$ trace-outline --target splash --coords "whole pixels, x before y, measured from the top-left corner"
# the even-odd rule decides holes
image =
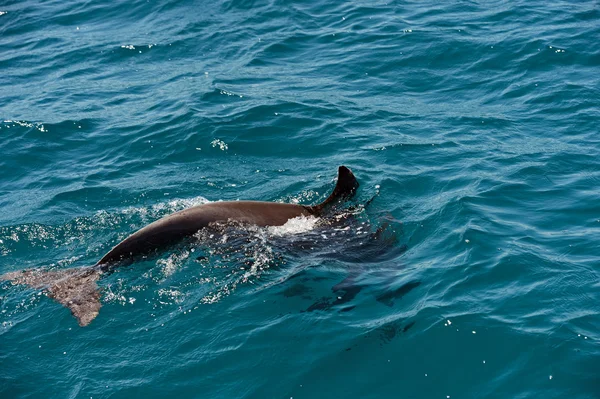
[[[171,276],[184,262],[190,255],[190,252],[186,251],[179,253],[173,253],[169,255],[166,259],[159,259],[157,262],[158,265],[161,266],[163,275],[167,277]]]
[[[268,233],[273,236],[280,236],[305,233],[314,229],[320,219],[316,217],[312,216],[301,216],[288,220],[284,225],[280,226],[272,226],[267,228]]]
[[[216,139],[212,141],[211,144],[213,148],[218,147],[219,147],[219,149],[223,151],[228,150],[228,146],[224,141],[217,139]]]
[[[185,294],[178,290],[173,288],[163,288],[159,289],[157,293],[159,297],[159,302],[161,305],[178,304],[183,303],[185,298]]]

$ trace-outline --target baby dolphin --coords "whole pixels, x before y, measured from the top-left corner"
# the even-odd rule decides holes
[[[313,206],[257,201],[232,201],[214,202],[191,207],[164,217],[142,228],[123,240],[102,257],[94,266],[51,271],[47,271],[39,268],[13,272],[0,276],[0,280],[10,281],[14,284],[20,284],[43,290],[52,298],[70,309],[80,326],[86,326],[97,316],[101,306],[99,289],[96,283],[102,274],[110,271],[119,265],[130,263],[136,258],[167,247],[195,234],[200,230],[214,223],[233,221],[263,227],[284,225],[288,220],[301,216],[320,216],[328,206],[341,199],[350,197],[354,194],[359,184],[350,169],[344,166],[339,166],[337,184],[332,193],[324,202]]]

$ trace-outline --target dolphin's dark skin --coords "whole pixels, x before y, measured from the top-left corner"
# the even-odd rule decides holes
[[[96,263],[104,269],[112,264],[174,244],[186,237],[193,235],[201,229],[207,227],[212,223],[233,221],[260,226],[282,226],[290,219],[301,216],[319,216],[327,205],[341,198],[351,196],[359,185],[349,168],[340,166],[338,172],[338,181],[332,194],[321,204],[314,206],[255,201],[229,201],[208,203],[186,209],[164,217],[148,225],[134,233],[121,242]]]
[[[320,216],[329,205],[343,198],[353,195],[359,185],[351,170],[344,166],[340,166],[338,172],[338,181],[332,193],[323,203],[313,206],[308,206],[270,202],[248,201],[230,201],[209,203],[189,208],[164,217],[135,232],[115,246],[92,267],[78,268],[50,271],[35,269],[13,272],[0,276],[0,280],[9,280],[16,284],[22,284],[44,290],[48,295],[69,308],[81,326],[87,326],[97,315],[100,308],[100,294],[96,282],[102,273],[108,272],[121,264],[130,263],[135,258],[172,245],[215,223],[232,221],[260,226],[281,226],[291,219],[301,216]]]

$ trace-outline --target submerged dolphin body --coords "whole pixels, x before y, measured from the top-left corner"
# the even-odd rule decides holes
[[[232,221],[264,227],[284,225],[290,219],[301,216],[320,216],[329,205],[354,194],[359,184],[351,171],[346,166],[339,166],[337,183],[331,195],[321,204],[310,206],[270,202],[248,201],[230,201],[209,203],[189,208],[164,217],[135,232],[115,246],[92,267],[75,268],[52,271],[33,269],[8,273],[0,276],[0,280],[11,281],[15,284],[21,284],[43,290],[51,297],[70,309],[80,326],[86,326],[97,316],[100,308],[100,292],[96,283],[102,273],[108,272],[120,264],[129,263],[135,258],[172,245],[215,223]]]

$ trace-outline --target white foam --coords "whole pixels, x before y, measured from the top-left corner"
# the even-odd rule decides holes
[[[162,266],[162,271],[165,277],[171,276],[183,263],[188,257],[189,257],[190,253],[186,251],[181,253],[173,253],[169,255],[167,259],[159,259],[157,262],[158,265]]]
[[[284,225],[280,226],[274,226],[268,227],[268,231],[271,235],[276,236],[281,236],[293,234],[297,234],[307,232],[312,230],[315,226],[319,219],[313,216],[298,216],[300,217],[293,218],[287,221]]]
[[[211,144],[213,148],[218,146],[222,151],[228,150],[228,145],[223,141],[219,139],[214,139],[211,143]]]

